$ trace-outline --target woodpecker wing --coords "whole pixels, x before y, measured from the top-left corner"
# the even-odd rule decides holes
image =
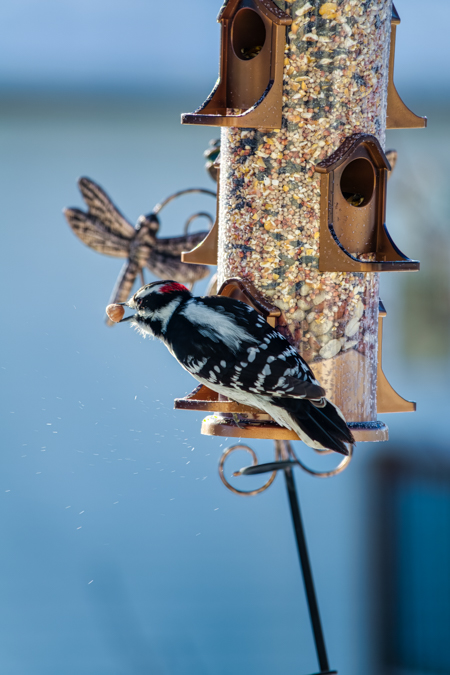
[[[214,385],[265,396],[295,398],[320,399],[325,395],[325,391],[316,380],[308,365],[282,335],[268,325],[261,315],[245,303],[225,297],[215,296],[200,298],[193,298],[183,305],[170,321],[170,335],[166,336],[176,357],[184,368],[196,378]]]
[[[88,207],[90,216],[102,222],[106,229],[113,234],[120,236],[126,240],[132,239],[136,232],[135,228],[128,222],[101,187],[87,177],[83,177],[78,180],[78,185],[84,200]]]

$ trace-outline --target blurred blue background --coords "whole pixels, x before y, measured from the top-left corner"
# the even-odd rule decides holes
[[[202,152],[218,133],[213,129],[180,126],[179,115],[200,105],[217,77],[219,30],[215,20],[220,3],[104,0],[7,0],[0,9],[1,286],[5,301],[0,365],[2,423],[0,505],[0,672],[9,675],[192,675],[311,673],[318,670],[282,478],[260,497],[244,500],[224,490],[216,467],[227,440],[200,436],[201,415],[173,410],[173,399],[187,393],[195,384],[159,343],[143,340],[125,327],[105,328],[102,315],[122,262],[86,249],[72,234],[61,213],[63,206],[82,206],[75,179],[84,174],[99,182],[132,222],[173,191],[194,185],[215,189],[203,166]],[[382,276],[382,298],[389,314],[385,322],[383,365],[389,380],[402,395],[419,402],[416,414],[384,416],[392,439],[384,445],[360,444],[347,472],[325,482],[300,474],[297,478],[331,664],[342,673],[378,672],[408,665],[384,648],[386,579],[406,578],[401,569],[377,564],[397,534],[381,535],[391,483],[383,479],[385,458],[396,458],[399,466],[413,467],[432,492],[436,482],[434,466],[448,496],[450,334],[449,127],[449,3],[397,0],[402,23],[398,31],[395,80],[402,97],[416,113],[429,115],[429,129],[388,132],[388,145],[400,151],[389,189],[388,225],[395,241],[410,257],[422,260],[422,273]],[[162,233],[179,234],[186,217],[211,202],[192,197],[164,211]],[[450,596],[445,586],[433,590],[424,623],[450,627]],[[413,501],[425,532],[435,521],[432,509],[421,510],[420,489]],[[436,529],[436,560],[449,548],[450,528]],[[271,442],[250,443],[264,460],[272,456]],[[415,672],[450,672],[425,661]],[[446,600],[433,615],[433,592]],[[421,593],[420,578],[404,591]],[[235,469],[249,461],[244,454],[235,461]],[[304,447],[304,457],[321,467]]]

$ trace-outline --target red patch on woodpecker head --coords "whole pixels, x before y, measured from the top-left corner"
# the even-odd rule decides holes
[[[188,291],[188,289],[183,285],[175,282],[171,282],[160,287],[159,292],[162,293],[180,292],[184,291]]]

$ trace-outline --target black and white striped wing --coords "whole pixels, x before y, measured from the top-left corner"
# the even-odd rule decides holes
[[[268,324],[260,314],[246,304],[233,299],[215,296],[192,300],[177,318],[177,330],[183,339],[176,341],[174,352],[183,366],[196,377],[211,384],[254,394],[278,397],[320,399],[325,395],[325,390],[320,386],[310,368],[285,338]]]
[[[325,391],[316,380],[308,365],[282,335],[272,328],[265,336],[262,342],[247,350],[248,356],[244,362],[248,364],[242,370],[236,382],[236,387],[252,393],[270,395],[277,398],[287,397],[292,398],[319,399],[325,396]]]

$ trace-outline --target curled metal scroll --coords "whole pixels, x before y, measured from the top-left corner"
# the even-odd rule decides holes
[[[202,194],[208,194],[216,198],[218,193],[207,189],[201,188],[189,188],[174,193],[155,206],[153,210],[153,214],[156,215],[167,205],[172,201],[177,198],[186,194],[195,194],[193,193]]]
[[[318,471],[311,469],[307,466],[298,458],[289,442],[286,441],[287,451],[293,462],[302,468],[307,473],[316,477],[323,478],[331,477],[337,475],[346,469],[350,462],[353,456],[353,445],[350,445],[349,454],[343,457],[338,466],[331,470],[327,471]],[[334,451],[321,451],[322,454],[327,454]]]
[[[234,493],[243,496],[254,496],[266,490],[274,481],[278,470],[274,470],[268,481],[260,488],[253,490],[239,490],[230,484],[225,477],[224,472],[224,465],[227,458],[231,453],[237,450],[243,450],[251,454],[253,462],[253,467],[258,466],[258,461],[256,453],[248,446],[241,444],[237,444],[226,449],[222,455],[219,464],[219,474],[222,481],[227,488]],[[278,449],[276,449],[275,459],[279,458]],[[240,472],[236,472],[232,475],[240,475]]]
[[[296,456],[289,441],[283,441],[277,440],[275,443],[275,457],[273,462],[258,464],[257,454],[248,446],[240,444],[227,448],[222,455],[219,464],[219,474],[222,481],[229,490],[236,494],[244,496],[253,496],[261,493],[267,489],[273,482],[278,471],[298,466],[307,473],[316,477],[323,478],[327,478],[337,475],[347,468],[353,456],[353,444],[349,450],[349,454],[343,458],[336,468],[326,471],[318,471],[311,469]],[[255,490],[240,490],[231,485],[224,476],[224,465],[226,460],[230,454],[239,449],[244,450],[250,453],[253,461],[252,465],[233,473],[234,476],[253,475],[272,472],[268,481],[261,487]]]
[[[189,217],[186,222],[184,228],[184,234],[188,234],[188,230],[191,223],[196,219],[202,217],[204,217],[208,219],[210,223],[210,227],[212,227],[214,223],[214,220],[210,214],[206,212],[198,212]]]

